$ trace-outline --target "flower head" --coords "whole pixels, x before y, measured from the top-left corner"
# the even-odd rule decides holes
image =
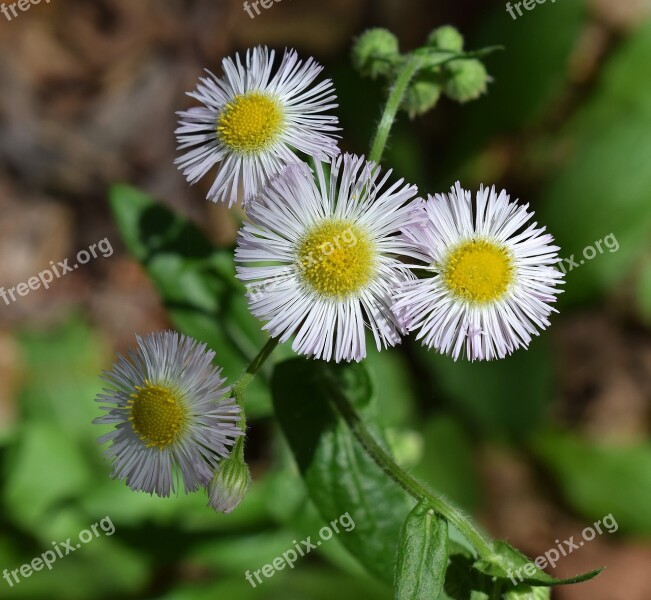
[[[214,353],[190,338],[168,331],[137,338],[138,349],[129,353],[129,358],[120,355],[110,371],[104,373],[103,378],[112,386],[97,397],[107,414],[94,420],[95,424],[111,424],[116,428],[99,438],[100,443],[111,442],[106,453],[114,462],[113,477],[125,480],[130,488],[166,496],[175,491],[179,473],[183,480],[185,492],[194,491],[210,482],[220,459],[227,455],[234,442],[242,433],[238,426],[239,408],[231,397],[222,399],[228,391],[218,369],[212,366]]]
[[[295,150],[319,159],[326,159],[339,153],[335,135],[338,118],[323,113],[337,106],[331,79],[312,85],[323,68],[311,58],[301,62],[294,50],[286,50],[278,68],[274,73],[274,52],[262,46],[247,51],[244,66],[239,57],[224,59],[222,65],[224,74],[221,79],[209,72],[209,76],[201,79],[196,90],[189,95],[204,104],[179,113],[181,119],[176,132],[180,150],[188,151],[175,161],[192,184],[198,181],[215,165],[220,165],[215,180],[208,194],[209,200],[226,202],[229,206],[237,201],[240,189],[244,203],[248,203],[270,179],[286,166],[299,160]]]
[[[405,229],[405,236],[427,263],[425,278],[406,282],[397,290],[394,310],[407,330],[416,330],[425,345],[457,358],[464,352],[470,360],[488,360],[505,357],[519,347],[528,346],[533,336],[549,325],[548,319],[563,279],[561,272],[553,266],[560,262],[552,236],[545,233],[545,228],[529,222],[533,216],[527,205],[521,206],[511,202],[506,192],[481,187],[474,203],[471,193],[462,189],[458,182],[449,195],[431,196],[422,208],[427,218],[418,225]]]
[[[250,307],[254,315],[266,322],[264,328],[284,342],[295,334],[293,348],[297,353],[322,359],[340,361],[360,360],[366,356],[365,327],[373,333],[378,349],[397,344],[402,330],[391,310],[392,289],[413,275],[397,257],[409,253],[409,245],[399,238],[399,231],[413,223],[414,213],[407,204],[416,194],[416,188],[400,181],[387,186],[390,172],[381,177],[378,166],[359,157],[346,155],[331,162],[329,178],[320,162],[316,167],[316,180],[307,167],[297,166],[289,168],[270,185],[248,211],[249,222],[241,229],[236,255],[238,277],[248,285]]]

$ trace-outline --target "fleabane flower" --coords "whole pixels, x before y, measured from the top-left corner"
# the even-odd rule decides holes
[[[113,478],[124,480],[131,489],[166,496],[176,491],[180,475],[186,492],[194,491],[210,482],[221,458],[227,456],[234,442],[242,433],[238,425],[241,410],[232,398],[224,398],[228,391],[219,369],[212,366],[215,353],[190,338],[169,331],[152,334],[144,338],[137,337],[137,349],[130,351],[128,358],[119,355],[111,370],[103,374],[103,379],[112,386],[96,398],[107,414],[96,419],[93,423],[114,425],[114,429],[98,439],[100,443],[111,442],[105,454],[113,460]]]
[[[176,133],[180,150],[188,150],[175,161],[190,183],[198,182],[214,165],[219,166],[207,199],[226,202],[230,206],[236,202],[240,191],[244,204],[248,203],[267,182],[287,165],[298,161],[297,151],[322,161],[339,154],[336,138],[338,119],[334,116],[323,113],[337,107],[332,80],[314,83],[323,68],[311,58],[301,62],[295,50],[286,50],[278,67],[274,69],[275,52],[263,46],[248,50],[243,65],[239,56],[222,60],[223,77],[219,78],[209,72],[209,77],[201,78],[197,90],[188,94],[203,104],[179,113],[180,119]]]
[[[413,223],[414,213],[408,203],[417,193],[416,188],[400,181],[388,185],[390,171],[380,178],[380,168],[361,157],[346,155],[331,161],[329,177],[321,163],[316,163],[315,177],[305,165],[293,165],[273,181],[248,209],[248,221],[240,231],[235,255],[238,277],[247,285],[249,305],[253,314],[265,322],[264,328],[284,342],[294,335],[293,349],[300,354],[327,360],[343,361],[360,360],[366,356],[365,329],[371,329],[378,349],[397,344],[403,332],[391,310],[391,290],[412,276],[409,270],[397,257],[409,253],[409,245],[399,238],[399,231]]]
[[[397,290],[394,310],[403,325],[410,331],[416,330],[424,345],[456,358],[464,354],[471,360],[489,360],[505,357],[519,347],[527,347],[534,335],[546,328],[564,276],[553,266],[560,262],[552,236],[535,223],[529,223],[533,216],[526,205],[519,205],[511,201],[505,190],[497,194],[495,188],[480,188],[475,200],[457,183],[450,194],[431,197],[422,205],[426,219],[416,226],[406,228],[405,237],[427,261],[424,278],[406,282]]]

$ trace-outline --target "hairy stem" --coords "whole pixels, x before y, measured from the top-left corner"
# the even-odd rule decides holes
[[[279,343],[278,339],[270,338],[263,347],[256,357],[250,363],[243,374],[234,385],[231,392],[231,396],[235,399],[239,406],[243,408],[244,392],[257,373],[275,349]]]
[[[480,58],[502,48],[498,46],[492,46],[473,52],[456,52],[431,49],[427,52],[414,52],[410,54],[400,69],[392,86],[373,140],[368,160],[379,164],[382,159],[389,135],[395,121],[396,116],[409,85],[416,74],[425,67],[441,66],[454,60]]]
[[[417,56],[410,56],[400,70],[392,87],[388,98],[370,150],[369,160],[380,164],[390,132],[401,104],[403,98],[412,79],[421,67],[421,59]]]
[[[425,500],[441,516],[454,525],[475,548],[482,558],[487,558],[493,555],[493,550],[489,541],[485,538],[459,509],[443,498],[435,495],[428,490],[419,482],[397,465],[393,459],[380,445],[366,427],[362,419],[345,396],[335,385],[331,385],[332,396],[335,407],[365,450],[378,466],[410,495],[418,501]]]
[[[258,354],[250,363],[243,374],[234,385],[231,391],[231,397],[234,398],[240,409],[241,418],[239,424],[241,430],[246,432],[246,418],[244,410],[244,405],[245,391],[257,373],[278,345],[279,341],[275,338],[270,338],[266,343]],[[237,439],[231,455],[243,460],[244,448],[244,434]]]

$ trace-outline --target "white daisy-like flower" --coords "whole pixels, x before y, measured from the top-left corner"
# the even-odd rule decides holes
[[[414,223],[414,213],[407,203],[417,194],[416,188],[400,181],[387,185],[390,171],[380,178],[380,168],[361,157],[346,155],[331,161],[329,178],[322,164],[316,164],[316,179],[305,165],[292,166],[272,182],[250,207],[247,221],[241,230],[235,255],[238,265],[238,276],[247,286],[251,312],[265,322],[264,328],[284,342],[295,334],[293,348],[297,353],[322,359],[340,361],[361,360],[366,356],[365,326],[372,332],[378,349],[399,343],[402,330],[391,310],[392,289],[414,275],[397,257],[410,253],[410,247],[399,236],[400,230]]]
[[[218,369],[212,365],[215,353],[190,338],[169,331],[152,334],[144,338],[137,337],[138,349],[129,353],[129,358],[119,355],[111,370],[104,373],[102,378],[110,384],[112,389],[104,389],[97,399],[107,414],[96,419],[93,423],[114,425],[115,429],[99,438],[100,443],[111,442],[105,454],[114,461],[113,478],[124,480],[131,489],[168,496],[176,490],[180,474],[187,494],[210,482],[221,458],[227,456],[234,442],[242,433],[238,425],[241,410],[231,397],[224,398],[228,391]]]
[[[425,278],[407,282],[397,291],[394,311],[408,331],[418,330],[417,338],[425,345],[457,359],[463,352],[471,360],[489,360],[505,357],[519,347],[527,347],[533,336],[549,325],[549,317],[564,276],[554,265],[560,262],[552,236],[536,223],[529,223],[533,216],[526,205],[519,205],[511,201],[505,190],[497,194],[494,188],[481,187],[474,203],[471,194],[457,183],[450,193],[431,197],[422,206],[427,218],[419,225],[405,229],[405,237],[427,261]]]
[[[320,160],[326,160],[340,153],[336,139],[338,119],[324,112],[337,107],[332,81],[328,79],[312,85],[323,68],[311,58],[302,62],[294,50],[286,50],[278,68],[274,71],[274,51],[261,46],[247,51],[244,66],[239,57],[223,59],[222,66],[224,74],[220,79],[208,71],[209,77],[201,78],[197,90],[188,94],[204,105],[178,113],[181,118],[176,133],[180,150],[189,150],[175,161],[190,183],[198,182],[214,165],[219,165],[216,178],[208,194],[209,200],[226,202],[230,206],[237,201],[239,190],[246,205],[273,176],[281,172],[285,166],[299,161],[295,150]]]

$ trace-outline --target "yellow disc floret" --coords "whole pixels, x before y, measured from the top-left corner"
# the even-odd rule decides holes
[[[135,432],[148,447],[166,448],[175,442],[186,426],[188,414],[186,407],[179,397],[178,393],[162,385],[157,385],[146,381],[144,386],[136,386],[136,392],[132,394],[129,402],[130,412],[129,420]]]
[[[284,122],[284,114],[281,105],[272,97],[259,92],[253,92],[237,96],[223,108],[217,120],[216,127],[218,136],[225,145],[232,150],[245,153],[257,152],[266,149],[276,140]]]
[[[514,264],[512,256],[508,249],[489,241],[481,240],[471,240],[462,244],[449,254],[442,267],[442,277],[449,290],[462,299],[476,303],[488,303],[501,298],[508,289],[514,278]]]
[[[375,272],[375,248],[368,236],[355,224],[345,220],[332,219],[323,221],[312,227],[300,241],[298,247],[296,263],[302,278],[311,288],[321,294],[329,297],[342,298],[358,291],[369,282]]]

